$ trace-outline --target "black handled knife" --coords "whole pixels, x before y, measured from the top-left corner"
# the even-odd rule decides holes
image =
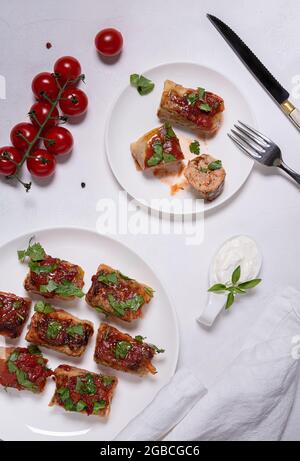
[[[300,130],[300,112],[289,100],[289,94],[255,55],[235,32],[227,25],[222,21],[213,15],[207,14],[208,18],[246,66],[278,104],[282,110],[296,126]]]

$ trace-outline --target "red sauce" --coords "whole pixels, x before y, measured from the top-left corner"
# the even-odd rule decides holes
[[[13,351],[18,353],[18,357],[13,363],[17,368],[25,373],[28,380],[37,387],[37,390],[42,391],[45,385],[47,378],[53,374],[51,370],[46,367],[48,360],[37,354],[32,354],[25,348],[17,348]],[[6,387],[13,387],[19,390],[25,389],[25,387],[20,384],[17,379],[16,373],[10,373],[7,366],[8,359],[6,362],[0,361],[0,384]]]
[[[148,167],[147,161],[154,155],[153,145],[159,141],[162,145],[164,153],[172,154],[177,160],[183,160],[184,158],[183,154],[181,150],[178,138],[176,136],[168,137],[166,135],[166,131],[163,125],[158,131],[158,133],[153,136],[149,141],[147,145],[145,156],[145,167]]]
[[[24,299],[16,296],[12,294],[0,294],[0,334],[2,333],[12,338],[14,338],[20,335],[23,326],[28,316],[30,308],[30,301]]]
[[[65,280],[72,282],[78,275],[78,266],[68,263],[57,258],[53,258],[47,255],[44,260],[38,262],[39,266],[50,266],[55,265],[56,267],[52,272],[48,273],[38,273],[31,271],[30,275],[31,282],[38,290],[41,285],[47,285],[51,279],[58,284]]]
[[[98,336],[96,345],[95,356],[100,362],[105,363],[114,368],[123,370],[138,371],[147,368],[155,354],[154,348],[143,342],[137,341],[129,336],[120,332],[115,328],[106,325],[102,325],[99,336]],[[116,358],[115,352],[117,343],[121,341],[125,341],[130,343],[131,347],[124,358]]]
[[[202,128],[205,130],[209,130],[213,129],[214,125],[214,121],[213,119],[216,114],[222,112],[224,109],[224,102],[222,98],[214,94],[215,93],[205,92],[204,100],[199,102],[199,100],[192,104],[189,104],[186,96],[181,97],[176,93],[171,91],[169,96],[170,100],[174,105],[174,110],[195,124],[200,128]],[[200,105],[204,103],[207,104],[211,107],[211,111],[207,112],[200,109]],[[188,91],[187,95],[193,93],[193,91]]]
[[[99,273],[92,277],[92,296],[101,296],[107,298],[108,294],[112,294],[117,301],[125,301],[133,298],[136,294],[140,294],[136,286],[128,281],[124,280],[119,277],[117,283],[108,285],[103,283],[98,280]]]

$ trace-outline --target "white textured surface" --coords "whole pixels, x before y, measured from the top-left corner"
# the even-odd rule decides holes
[[[0,16],[0,73],[7,79],[7,99],[0,102],[0,137],[2,146],[8,143],[10,127],[24,118],[32,102],[30,86],[32,76],[40,71],[50,69],[55,59],[64,54],[73,54],[79,58],[87,77],[86,89],[90,98],[90,109],[83,123],[72,127],[76,145],[72,158],[60,166],[54,179],[46,187],[36,184],[28,196],[18,187],[14,188],[0,182],[0,243],[35,228],[57,225],[86,225],[94,230],[98,216],[96,205],[98,199],[105,197],[117,198],[119,187],[113,177],[106,161],[103,145],[104,125],[110,105],[115,96],[127,82],[130,73],[137,72],[167,61],[193,61],[210,66],[234,79],[249,97],[256,108],[256,115],[260,128],[281,146],[286,163],[300,172],[300,143],[299,132],[280,111],[243,66],[205,17],[206,12],[215,14],[231,25],[253,49],[287,89],[292,92],[292,78],[300,72],[300,62],[296,48],[300,15],[300,4],[292,0],[273,0],[271,9],[269,2],[238,0],[225,1],[209,0],[187,0],[183,2],[153,0],[65,1],[11,0],[2,4]],[[209,383],[237,353],[239,341],[260,313],[253,307],[252,296],[219,320],[210,332],[194,322],[206,297],[208,267],[215,250],[226,239],[233,235],[246,233],[254,237],[262,249],[264,257],[263,276],[264,282],[256,291],[257,295],[268,295],[279,285],[299,285],[299,263],[300,257],[299,234],[299,188],[276,172],[256,167],[240,193],[225,205],[207,215],[205,221],[205,239],[201,246],[186,246],[184,236],[160,236],[128,235],[119,237],[146,259],[159,274],[174,298],[180,321],[182,337],[181,360],[188,363],[195,359],[203,364],[203,372]],[[107,65],[98,58],[93,46],[95,32],[106,26],[116,26],[124,34],[125,46],[121,59],[113,65]],[[289,439],[300,439],[300,393],[285,435]],[[190,331],[198,329],[198,344],[189,342]],[[48,40],[54,45],[49,51],[44,47]],[[79,185],[84,180],[88,185],[83,191]],[[299,107],[300,101],[293,100]],[[239,155],[233,148],[233,155]]]

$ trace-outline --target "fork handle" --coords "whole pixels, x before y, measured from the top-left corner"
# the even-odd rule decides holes
[[[279,169],[280,168],[283,170],[290,176],[299,184],[300,184],[300,175],[290,168],[283,162],[279,165]]]

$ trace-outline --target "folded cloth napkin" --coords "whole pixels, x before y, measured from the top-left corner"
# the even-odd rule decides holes
[[[298,341],[300,333],[300,293],[291,287],[269,300],[269,305],[248,336],[241,351],[232,363],[223,373],[216,384],[206,392],[204,387],[190,371],[182,369],[176,372],[172,379],[157,395],[150,405],[132,421],[128,425],[115,439],[120,441],[131,440],[158,440],[163,438],[168,441],[175,440],[279,440],[284,430],[293,405],[296,389],[300,350]]]

